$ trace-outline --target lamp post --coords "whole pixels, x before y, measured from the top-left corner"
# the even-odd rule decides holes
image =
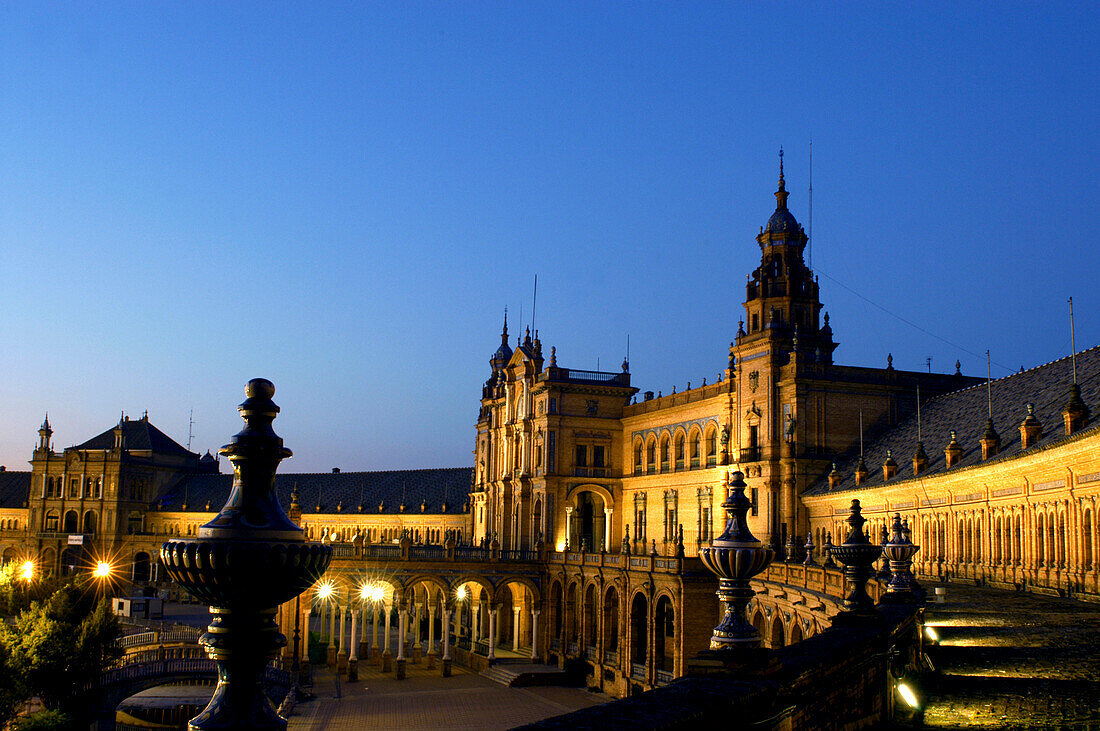
[[[331,559],[332,547],[307,542],[303,531],[286,517],[275,493],[275,472],[280,461],[292,455],[270,426],[280,410],[272,400],[274,387],[269,380],[253,379],[246,388],[246,399],[238,408],[247,426],[218,452],[228,457],[234,468],[233,486],[226,502],[216,517],[199,529],[197,537],[164,542],[160,558],[172,580],[209,605],[213,619],[199,642],[218,666],[218,683],[208,706],[188,724],[191,731],[234,729],[245,731],[285,730],[287,722],[277,714],[262,689],[265,666],[287,642],[275,621],[276,608],[313,584],[324,572]]]

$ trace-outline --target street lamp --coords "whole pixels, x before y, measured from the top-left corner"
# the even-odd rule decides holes
[[[21,569],[20,578],[28,583],[34,579],[35,571],[35,566],[33,561],[28,560],[23,563]]]

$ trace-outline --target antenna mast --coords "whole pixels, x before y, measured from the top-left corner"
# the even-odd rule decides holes
[[[809,194],[808,198],[809,204],[809,226],[808,249],[808,266],[812,271],[812,247],[813,239],[812,228],[813,230],[812,221],[813,220],[812,211],[812,136],[809,145]]]
[[[988,414],[990,421],[992,418],[991,386],[990,351],[987,349],[986,353],[987,359],[987,394]]]
[[[1069,304],[1071,339],[1071,359],[1073,375],[1073,383],[1077,385],[1076,358],[1075,333],[1072,296],[1068,299]]]
[[[862,409],[860,409],[859,414],[859,421],[860,443],[860,456],[863,457],[864,455],[863,430],[863,418]]]
[[[537,299],[537,272],[534,276],[534,287],[533,291],[532,314],[531,328],[533,332],[535,329],[535,311]]]
[[[189,425],[187,446],[187,450],[190,451],[192,443],[193,435],[193,409],[191,409],[189,415]]]
[[[917,420],[918,434],[918,442],[922,441],[921,440],[921,423],[920,400],[920,394],[919,381],[916,387],[916,398],[917,402],[916,407]]]

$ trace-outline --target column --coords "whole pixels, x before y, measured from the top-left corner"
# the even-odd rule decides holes
[[[532,633],[531,656],[531,660],[536,660],[539,658],[538,651],[538,621],[540,610],[538,609],[532,609]]]
[[[372,604],[372,635],[371,652],[372,656],[376,656],[379,650],[378,639],[378,608],[379,602],[375,601]]]
[[[349,660],[358,660],[357,626],[358,612],[353,609],[351,612],[350,649]]]
[[[443,664],[442,673],[443,677],[450,677],[451,673],[450,631],[451,613],[451,608],[444,604],[443,613],[444,613],[443,632],[443,657],[442,655]]]
[[[428,607],[429,624],[428,631],[428,652],[435,654],[436,650],[434,626],[435,614],[435,602],[429,602]]]
[[[605,531],[604,529],[605,544],[604,548],[607,553],[613,552],[614,548],[612,544],[612,519],[613,509],[609,507],[604,507],[605,519]]]
[[[566,550],[572,550],[572,517],[574,509],[571,505],[565,508],[566,516],[566,522],[565,526],[566,530],[565,545]]]
[[[384,626],[384,644],[383,653],[390,653],[391,616],[392,610],[392,603],[385,605]]]
[[[513,606],[513,651],[518,653],[520,637],[520,623],[521,607],[517,606]]]
[[[471,643],[476,643],[479,639],[480,621],[480,601],[475,603],[471,602],[470,613],[471,611]],[[471,651],[473,649],[471,645]]]
[[[358,650],[358,656],[367,661],[371,656],[370,647],[366,640],[367,616],[367,605],[365,601],[361,599],[360,611],[361,615],[360,626],[361,624],[360,640]]]
[[[414,628],[413,635],[413,644],[419,646],[421,641],[420,621],[421,617],[421,603],[416,603],[415,607],[413,623]]]
[[[338,672],[346,672],[347,660],[348,656],[346,640],[346,633],[345,608],[337,605],[337,610],[339,625],[339,643],[337,657],[337,668]]]
[[[495,604],[490,603],[489,608],[489,640],[488,659],[491,661],[495,659],[495,653],[497,637],[496,638],[497,620],[497,608]]]
[[[398,639],[398,653],[396,659],[400,661],[405,659],[405,645],[407,630],[408,609],[402,604],[399,608]]]

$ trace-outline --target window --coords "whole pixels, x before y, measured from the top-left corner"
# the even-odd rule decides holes
[[[645,493],[635,493],[634,499],[636,520],[635,527],[635,541],[639,541],[644,542],[646,538],[646,497]]]
[[[592,465],[599,468],[605,466],[605,448],[601,445],[595,445],[593,448],[593,456]]]
[[[701,541],[706,541],[711,540],[711,523],[712,519],[710,506],[704,506],[701,508],[700,527],[700,532],[699,536]]]
[[[666,490],[664,494],[664,515],[665,519],[664,536],[664,541],[669,542],[674,541],[677,536],[677,521],[678,493],[674,490]]]
[[[59,512],[52,510],[46,513],[44,528],[46,532],[57,532],[59,527]]]
[[[684,468],[685,452],[685,438],[683,434],[677,435],[675,451],[675,469],[680,470]]]
[[[546,444],[547,454],[546,460],[547,464],[547,469],[549,473],[553,473],[555,471],[556,455],[556,431],[548,431]],[[551,403],[553,404],[554,399],[551,399]]]
[[[752,314],[752,320],[751,331],[754,332],[759,330],[759,318],[758,314]]]
[[[584,445],[576,445],[575,450],[575,466],[580,467],[587,467],[587,447]]]
[[[647,471],[650,475],[655,471],[656,465],[656,441],[651,439],[647,446]]]
[[[692,436],[691,441],[690,464],[692,468],[698,467],[700,463],[700,456],[701,436],[699,432],[695,432]]]
[[[548,412],[551,414],[557,414],[557,398],[549,398],[549,403]]]
[[[667,435],[662,439],[661,446],[661,470],[666,472],[669,468],[670,455],[669,446],[669,441]]]
[[[716,464],[717,442],[717,434],[716,430],[712,429],[707,433],[706,442],[707,466],[713,466]]]
[[[69,498],[80,498],[80,482],[78,478],[74,478],[70,480],[69,493]]]
[[[634,446],[634,465],[635,473],[640,473],[642,470],[642,453],[643,449],[642,444],[639,440]]]
[[[751,515],[756,517],[759,513],[758,488],[754,487],[751,490]]]

